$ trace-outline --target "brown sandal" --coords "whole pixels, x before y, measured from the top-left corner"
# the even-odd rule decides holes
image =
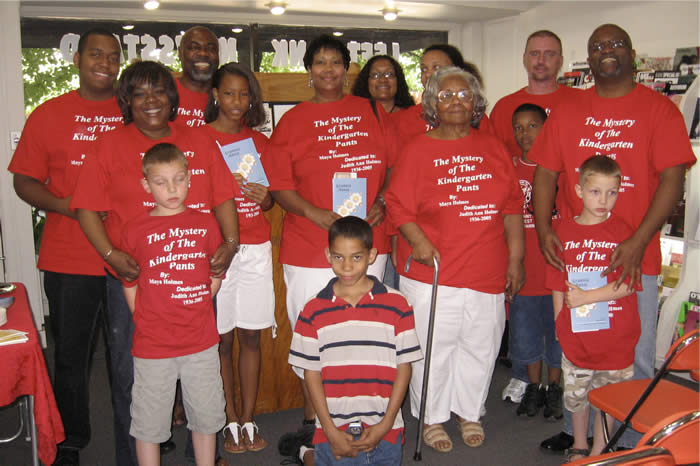
[[[259,435],[259,431],[258,427],[255,422],[252,421],[244,423],[241,427],[241,431],[242,441],[248,451],[253,452],[259,451],[263,449],[267,446],[267,442]],[[259,440],[256,445],[255,439],[256,435]]]
[[[232,422],[223,428],[222,433],[224,437],[224,450],[230,453],[236,454],[243,453],[247,451],[247,449],[242,438],[241,426],[236,422]],[[230,437],[227,439],[226,433],[227,429],[229,431]]]
[[[458,418],[458,424],[462,439],[467,446],[475,448],[480,446],[484,443],[485,435],[483,428],[480,422],[472,422],[461,419]]]
[[[453,443],[442,425],[442,424],[425,425],[423,432],[423,440],[426,445],[441,453],[449,453],[453,448]],[[442,442],[450,444],[446,447],[438,448],[437,444]]]

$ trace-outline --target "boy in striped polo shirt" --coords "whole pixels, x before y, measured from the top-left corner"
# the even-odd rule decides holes
[[[313,441],[315,448],[314,457],[316,465],[333,464],[339,459],[354,458],[358,464],[401,464],[404,423],[399,409],[406,392],[411,373],[411,362],[420,359],[422,355],[414,326],[413,310],[399,292],[387,287],[374,277],[366,275],[368,268],[378,253],[372,246],[372,229],[363,219],[349,216],[337,220],[329,229],[329,246],[326,250],[326,256],[336,276],[318,295],[306,304],[296,324],[288,363],[304,369],[304,375],[317,416],[316,430]]]

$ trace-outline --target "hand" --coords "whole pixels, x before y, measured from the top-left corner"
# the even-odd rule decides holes
[[[358,449],[352,445],[353,439],[351,435],[334,427],[332,431],[326,432],[326,436],[328,439],[332,453],[338,461],[343,457],[356,457],[358,453]]]
[[[140,273],[140,270],[136,261],[129,254],[117,249],[113,249],[112,253],[107,257],[106,262],[117,274],[121,278],[128,281],[133,281],[137,279]]]
[[[508,265],[506,278],[507,278],[505,290],[505,298],[508,302],[512,302],[514,297],[522,287],[525,281],[525,271],[523,263],[521,260],[511,260]]]
[[[236,253],[239,246],[238,244],[227,242],[223,242],[217,249],[214,255],[210,260],[211,275],[216,278],[220,278],[225,274],[229,267],[233,258]]]
[[[620,276],[615,282],[613,289],[617,291],[629,276],[629,290],[633,290],[637,285],[641,286],[641,264],[647,244],[636,239],[632,236],[618,245],[613,252],[611,256],[610,264],[603,272],[600,276],[605,276],[621,266],[623,270]]]
[[[313,207],[307,215],[308,219],[321,228],[327,231],[333,223],[338,219],[342,217],[333,211],[316,207]]]
[[[390,429],[386,429],[381,422],[379,424],[365,428],[359,439],[352,441],[351,445],[362,452],[368,452],[374,450],[387,434]]]
[[[386,209],[385,203],[377,199],[372,205],[365,219],[370,225],[373,228],[379,225],[383,221],[385,217]]]
[[[430,267],[434,267],[433,257],[437,258],[438,264],[440,261],[440,256],[439,252],[426,236],[421,239],[412,246],[412,256],[414,260],[422,264]]]
[[[566,286],[570,289],[564,293],[564,299],[566,304],[569,309],[573,309],[586,304],[590,304],[586,300],[586,291],[567,281],[565,282]]]
[[[108,216],[108,212],[106,211],[98,211],[97,213],[101,221],[103,222],[106,220]]]
[[[259,205],[263,204],[264,201],[268,195],[267,187],[263,185],[256,183],[248,183],[241,187],[241,192],[249,199],[255,202]]]
[[[541,232],[538,231],[538,240],[540,249],[547,262],[558,270],[564,272],[564,264],[558,253],[563,252],[563,247],[555,232],[549,227],[548,229]]]

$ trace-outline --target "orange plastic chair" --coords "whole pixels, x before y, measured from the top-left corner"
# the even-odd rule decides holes
[[[643,446],[634,449],[604,454],[592,457],[588,457],[568,463],[566,465],[585,466],[633,465],[656,466],[676,466],[677,464],[670,452],[664,448]]]
[[[639,432],[646,433],[656,424],[671,414],[683,412],[700,410],[700,397],[697,391],[667,380],[662,379],[670,370],[679,371],[698,371],[700,367],[700,330],[696,329],[675,342],[668,352],[664,363],[653,379],[632,380],[609,385],[593,390],[589,393],[589,401],[605,414],[609,414],[622,423],[602,452],[610,451],[629,424]]]

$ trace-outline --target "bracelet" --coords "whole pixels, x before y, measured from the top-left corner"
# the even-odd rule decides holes
[[[103,259],[106,261],[108,257],[112,254],[113,250],[113,248],[111,248],[103,254]]]
[[[232,244],[236,246],[235,251],[236,252],[238,252],[240,248],[240,244],[238,240],[233,238],[225,238],[224,242],[227,243]]]
[[[375,202],[377,201],[381,203],[382,205],[386,206],[386,202],[383,195],[378,195],[375,200]]]

